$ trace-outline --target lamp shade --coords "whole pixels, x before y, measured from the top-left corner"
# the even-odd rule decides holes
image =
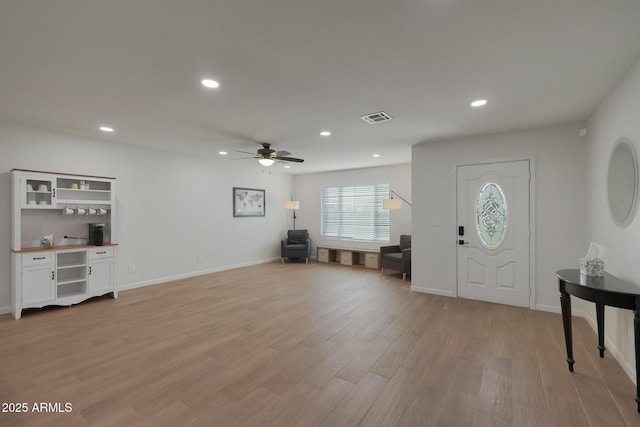
[[[383,200],[383,209],[401,209],[402,207],[402,201],[399,199],[385,199],[387,200]]]
[[[261,158],[258,160],[261,165],[265,166],[269,166],[273,165],[275,161],[273,159],[265,158]]]
[[[294,210],[298,210],[299,208],[299,201],[285,201],[284,205],[284,209]]]

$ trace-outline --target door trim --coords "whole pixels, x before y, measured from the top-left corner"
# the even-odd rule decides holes
[[[474,161],[455,164],[454,170],[456,177],[456,202],[455,214],[458,219],[458,202],[457,197],[459,186],[457,171],[458,167],[465,166],[485,165],[498,163],[524,161],[529,161],[529,172],[530,176],[529,183],[529,225],[530,229],[529,250],[529,286],[530,290],[529,301],[529,309],[536,309],[536,259],[535,255],[536,241],[536,219],[535,215],[536,209],[535,205],[536,183],[536,170],[535,156],[512,157]],[[456,259],[455,288],[455,297],[459,298],[458,289],[458,256],[457,234],[455,236],[455,255]],[[457,232],[457,228],[453,231]]]

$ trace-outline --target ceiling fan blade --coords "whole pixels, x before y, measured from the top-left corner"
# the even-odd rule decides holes
[[[251,157],[247,157],[235,158],[229,159],[232,160],[237,160],[254,159],[259,158],[261,157],[253,156]]]
[[[247,154],[254,155],[255,157],[255,153],[248,152],[239,150],[233,150],[236,152]]]
[[[304,159],[295,158],[291,157],[275,157],[275,159],[282,161],[296,162],[300,163],[304,162]]]
[[[278,151],[274,153],[276,158],[282,157],[283,156],[287,156],[291,154],[290,152],[286,151]]]

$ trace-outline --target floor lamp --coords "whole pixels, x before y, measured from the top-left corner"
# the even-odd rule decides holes
[[[291,210],[293,210],[293,230],[295,230],[296,229],[295,224],[296,217],[296,213],[295,211],[299,209],[299,201],[289,200],[291,201],[286,201],[284,204],[284,209]]]
[[[413,205],[397,193],[390,189],[389,194],[389,199],[384,199],[382,205],[383,209],[389,209],[393,210],[402,208],[402,201],[404,201],[407,205],[411,207]],[[393,197],[394,193],[399,199],[394,199]]]

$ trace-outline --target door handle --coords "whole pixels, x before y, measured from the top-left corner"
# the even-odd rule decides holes
[[[470,243],[466,241],[465,241],[461,239],[462,240],[458,240],[458,244],[460,245],[464,245]]]

